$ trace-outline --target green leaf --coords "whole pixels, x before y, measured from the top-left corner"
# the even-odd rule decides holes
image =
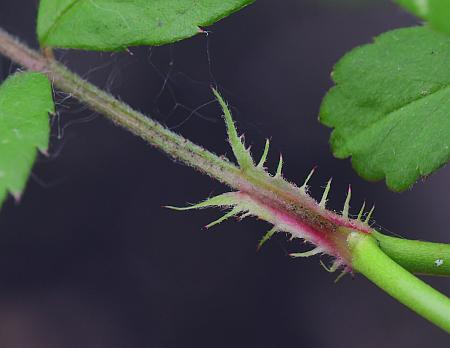
[[[425,27],[414,27],[391,31],[376,38],[374,43],[354,49],[337,63],[332,76],[336,86],[329,91],[322,104],[319,118],[323,124],[334,128],[330,141],[334,155],[339,158],[351,157],[354,168],[364,179],[376,181],[385,178],[389,188],[396,191],[406,190],[421,176],[428,175],[450,160],[450,37]]]
[[[36,156],[37,149],[43,152],[47,151],[49,139],[49,121],[48,114],[54,112],[54,108],[51,85],[47,77],[42,73],[20,73],[10,76],[0,87],[0,205],[7,196],[8,191],[18,199],[24,188]]]
[[[160,45],[173,42],[196,35],[202,31],[201,27],[208,26],[253,2],[253,0],[121,0],[40,0],[37,28],[39,40],[42,46],[111,51],[124,49],[129,46],[148,45]]]
[[[398,4],[411,12],[417,16],[428,21],[433,28],[437,29],[450,34],[450,0],[395,0]]]

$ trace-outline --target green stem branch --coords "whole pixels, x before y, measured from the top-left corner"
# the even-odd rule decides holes
[[[450,244],[435,243],[391,237],[382,234],[374,230],[373,234],[377,241],[382,251],[396,262],[409,271],[416,274],[445,276],[450,277]]]
[[[365,276],[375,284],[396,299],[420,315],[449,333],[450,333],[450,299],[437,291],[410,273],[387,256],[380,248],[377,241],[373,236],[352,232],[349,235],[347,240],[352,254],[352,264],[354,269]]]

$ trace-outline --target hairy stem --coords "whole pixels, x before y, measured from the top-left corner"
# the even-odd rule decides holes
[[[157,122],[134,110],[126,104],[122,102],[83,79],[69,70],[63,65],[55,60],[49,59],[24,45],[0,28],[0,53],[27,69],[45,73],[57,88],[69,94],[85,104],[95,111],[105,116],[114,122],[168,154],[175,159],[193,167],[224,183],[234,187],[238,185],[240,173],[239,169],[225,158],[221,158],[171,131]]]
[[[355,270],[361,273],[383,290],[420,315],[449,333],[450,333],[450,299],[437,291],[410,273],[405,269],[396,263],[381,250],[375,238],[371,235],[357,233],[351,232],[348,237],[348,241],[352,255],[352,264]]]

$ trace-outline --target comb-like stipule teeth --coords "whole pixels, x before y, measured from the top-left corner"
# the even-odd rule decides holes
[[[243,137],[239,136],[233,120],[225,102],[218,96],[219,101],[223,109],[230,144],[239,165],[236,175],[236,182],[237,191],[222,194],[195,205],[183,208],[169,207],[178,210],[199,209],[209,207],[232,208],[229,212],[205,227],[209,228],[241,213],[240,220],[250,215],[274,225],[258,243],[258,249],[277,232],[287,233],[291,239],[297,238],[306,241],[314,246],[312,250],[291,254],[292,257],[308,257],[320,254],[326,254],[334,258],[334,262],[329,271],[335,272],[339,267],[344,266],[346,271],[351,271],[351,258],[346,241],[348,230],[363,233],[372,233],[371,227],[361,221],[365,206],[364,202],[356,220],[349,218],[351,187],[349,187],[341,215],[326,209],[326,203],[330,192],[332,179],[327,182],[321,199],[319,203],[308,195],[308,183],[315,171],[315,166],[311,171],[300,188],[282,178],[283,158],[281,154],[275,175],[272,177],[263,167],[267,159],[270,143],[266,140],[264,151],[257,165],[253,162],[249,150],[245,148]],[[365,218],[366,223],[370,220],[374,207]]]

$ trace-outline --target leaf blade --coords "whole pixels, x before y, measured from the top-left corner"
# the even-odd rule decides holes
[[[389,188],[395,191],[402,191],[409,188],[419,177],[429,175],[450,160],[450,79],[448,64],[450,57],[450,38],[426,27],[416,27],[396,30],[383,34],[375,39],[374,43],[356,48],[345,56],[336,64],[333,74],[335,85],[327,94],[322,103],[319,118],[324,125],[334,128],[330,140],[333,153],[338,158],[352,157],[352,164],[359,175],[368,180],[375,181],[385,178]]]
[[[37,30],[40,43],[44,47],[49,46],[54,47],[109,51],[122,50],[129,46],[148,45],[156,46],[178,41],[195,35],[201,32],[201,27],[210,25],[252,3],[255,0],[199,0],[195,1],[177,0],[136,0],[132,1],[92,0],[41,0],[39,8]]]
[[[450,35],[450,2],[446,0],[395,0],[399,5],[406,9],[410,12],[419,17],[428,21],[432,27],[436,29],[444,32]]]
[[[48,114],[54,112],[51,84],[46,76],[40,73],[33,73],[18,73],[9,77],[0,87],[0,206],[9,192],[18,198],[24,189],[38,150],[42,152],[46,151],[48,147],[50,127],[48,118]]]

